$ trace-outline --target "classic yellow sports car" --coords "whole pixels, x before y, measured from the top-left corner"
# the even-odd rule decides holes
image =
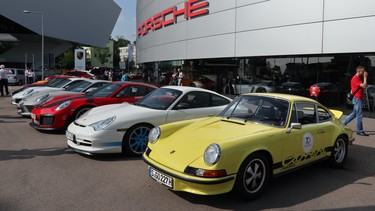
[[[347,157],[348,147],[354,140],[351,129],[343,125],[339,120],[342,115],[342,111],[330,110],[312,99],[292,95],[259,93],[240,96],[230,104],[218,116],[178,122],[155,127],[150,131],[148,147],[143,156],[144,160],[149,166],[149,176],[158,182],[175,191],[182,191],[204,195],[220,194],[233,191],[245,199],[253,199],[259,196],[268,182],[269,178],[328,158],[334,167],[342,167]]]

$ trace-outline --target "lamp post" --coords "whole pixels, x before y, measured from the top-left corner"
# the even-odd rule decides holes
[[[27,10],[23,10],[24,13],[27,14],[37,14],[41,15],[41,20],[42,18],[41,25],[41,30],[42,42],[41,59],[42,76],[42,81],[44,78],[44,12],[34,11]]]

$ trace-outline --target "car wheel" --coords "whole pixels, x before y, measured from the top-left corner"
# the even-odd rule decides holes
[[[338,168],[342,167],[346,160],[348,152],[348,143],[346,138],[342,136],[338,137],[334,144],[330,159],[332,166]]]
[[[73,121],[77,119],[81,116],[86,112],[91,109],[93,108],[91,107],[82,107],[84,108],[80,108],[75,112]]]
[[[235,194],[242,198],[246,200],[251,200],[257,198],[261,193],[264,189],[268,182],[270,173],[269,170],[269,161],[263,154],[257,153],[249,156],[242,164],[238,172],[234,188]]]
[[[124,153],[131,156],[138,156],[142,155],[145,151],[147,147],[148,140],[148,136],[150,131],[153,126],[152,126],[148,124],[139,124],[130,128],[126,133],[123,140],[123,153]]]
[[[17,83],[17,85],[21,86],[22,85],[23,85],[22,79],[21,81],[20,79]]]

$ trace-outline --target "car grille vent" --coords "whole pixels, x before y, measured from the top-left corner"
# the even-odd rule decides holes
[[[145,152],[146,155],[149,156],[152,150],[148,148],[147,148]]]
[[[184,173],[190,175],[196,176],[196,173],[197,169],[189,166],[185,168]]]

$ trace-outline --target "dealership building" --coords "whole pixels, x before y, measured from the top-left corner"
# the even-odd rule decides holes
[[[9,67],[22,67],[26,61],[29,66],[34,61],[36,67],[40,67],[42,59],[42,51],[44,60],[44,67],[49,68],[53,68],[56,57],[74,46],[86,46],[105,47],[114,27],[121,10],[121,8],[112,0],[101,1],[81,0],[77,1],[73,0],[56,1],[44,0],[1,0],[0,11],[0,42],[1,46],[11,43],[14,47],[0,52],[0,62]]]
[[[373,85],[375,76],[375,1],[371,0],[219,0],[171,0],[165,1],[137,0],[137,62],[146,68],[155,71],[169,71],[176,66],[193,73],[194,77],[205,75],[215,76],[216,87],[217,91],[222,91],[226,82],[238,76],[241,80],[253,82],[272,81],[277,85],[287,81],[301,82],[306,88],[318,82],[331,82],[343,89],[347,88],[357,65],[364,65],[369,73],[369,80]]]

